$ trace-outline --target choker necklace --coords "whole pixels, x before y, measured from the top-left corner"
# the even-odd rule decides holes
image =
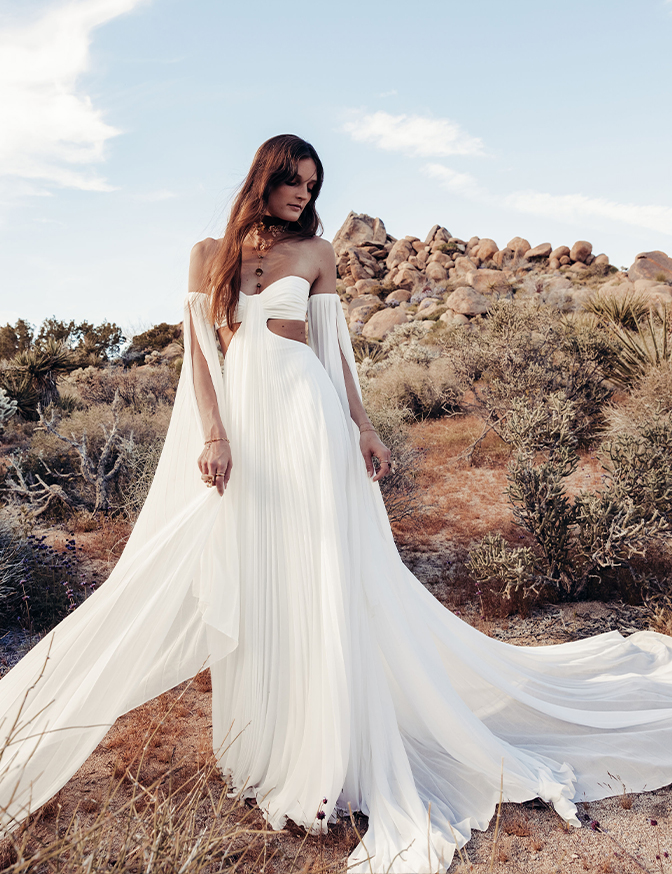
[[[286,226],[288,222],[268,216],[265,216],[262,220],[256,221],[252,228],[253,236],[253,244],[259,260],[255,273],[258,278],[263,275],[262,261],[264,256],[263,252],[270,249],[277,241],[279,237],[286,233]],[[271,234],[272,240],[267,240],[260,236],[265,232]],[[256,286],[258,294],[261,289],[261,282],[258,281]],[[268,226],[264,223],[267,218],[273,223]]]

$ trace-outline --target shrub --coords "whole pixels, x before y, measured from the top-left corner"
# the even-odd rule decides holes
[[[174,368],[165,365],[141,370],[134,367],[127,371],[117,366],[100,369],[90,367],[74,372],[70,380],[86,404],[90,405],[111,404],[117,394],[125,407],[129,407],[136,411],[156,410],[157,406],[162,403],[170,404],[174,402],[179,375]]]
[[[0,359],[11,359],[18,353],[29,349],[32,343],[33,337],[33,332],[29,322],[19,318],[14,326],[8,324],[0,328]]]
[[[655,413],[664,414],[672,412],[672,362],[665,362],[658,366],[651,367],[637,382],[627,398],[618,404],[609,404],[605,409],[605,436],[614,436],[620,434],[634,434],[650,420]]]
[[[443,416],[458,409],[461,396],[450,362],[443,358],[431,359],[427,364],[403,360],[386,361],[384,367],[367,382],[367,410],[371,403],[371,395],[375,394],[376,398],[375,403],[379,406],[402,411],[405,418],[418,420]]]
[[[97,326],[86,321],[78,323],[73,320],[65,322],[52,317],[43,321],[34,343],[35,347],[42,348],[54,342],[61,343],[74,352],[79,361],[83,361],[90,356],[97,360],[106,361],[118,355],[121,345],[125,340],[121,328],[117,325],[106,320]]]
[[[116,503],[116,508],[121,510],[129,521],[134,522],[142,509],[154,477],[164,443],[164,437],[158,437],[147,443],[137,442],[132,435],[128,438],[121,441],[120,447],[123,455],[122,468],[118,484],[119,499]]]
[[[181,324],[173,325],[166,323],[161,323],[133,337],[129,346],[123,353],[122,358],[127,364],[144,360],[146,354],[156,351],[161,351],[174,342],[179,341],[182,335],[182,328]]]
[[[545,407],[540,403],[531,411],[522,407],[506,423],[517,450],[509,466],[507,491],[517,523],[534,539],[534,548],[524,554],[499,542],[484,541],[475,549],[471,570],[480,582],[500,581],[503,594],[510,595],[512,591],[536,592],[539,584],[551,585],[563,598],[576,598],[588,590],[602,595],[612,585],[641,586],[645,581],[638,559],[657,549],[672,529],[672,415],[655,416],[634,434],[622,434],[600,447],[605,473],[603,488],[595,493],[581,491],[572,502],[566,492],[566,480],[576,469],[578,462],[572,425],[574,414],[570,402],[556,394]]]
[[[603,406],[613,393],[605,383],[603,368],[613,352],[611,345],[602,333],[592,330],[582,322],[567,319],[552,308],[529,303],[494,302],[487,319],[480,321],[480,331],[446,333],[443,344],[454,371],[456,383],[470,397],[465,408],[479,416],[506,440],[502,426],[515,401],[522,400],[533,410],[552,395],[561,394],[572,406],[573,414],[572,431],[580,442],[589,442],[603,419]]]
[[[390,521],[395,522],[413,515],[420,509],[422,503],[415,479],[415,473],[420,457],[420,452],[411,445],[403,411],[393,408],[387,408],[373,403],[366,407],[369,416],[382,441],[391,451],[394,472],[388,474],[379,481],[382,495]]]
[[[45,537],[31,534],[23,538],[10,525],[4,524],[0,526],[0,629],[5,630],[17,624],[33,632],[42,633],[48,631],[77,606],[86,594],[88,585],[79,568],[78,548],[73,539],[67,540],[63,552],[46,543]]]

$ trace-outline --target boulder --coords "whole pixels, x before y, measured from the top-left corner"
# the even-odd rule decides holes
[[[376,277],[380,270],[378,262],[374,258],[361,248],[351,247],[347,250],[349,258],[349,272],[355,282],[361,279],[370,279]]]
[[[443,281],[448,278],[448,274],[446,268],[437,262],[428,263],[425,269],[425,274],[427,278],[436,281]]]
[[[587,258],[592,252],[592,244],[587,241],[580,240],[580,241],[575,242],[570,251],[569,256],[573,262],[585,262]]]
[[[463,286],[456,289],[446,300],[446,307],[454,312],[467,316],[473,316],[485,313],[488,309],[488,301],[484,296],[470,287]]]
[[[377,295],[368,294],[364,294],[361,296],[355,297],[348,305],[348,313],[349,317],[358,309],[369,306],[377,306],[379,309],[382,305]]]
[[[427,248],[427,244],[419,240],[414,240],[411,244],[416,253],[420,253],[422,251]]]
[[[634,281],[634,288],[635,292],[642,293],[646,292],[651,288],[657,287],[661,284],[655,280],[651,279],[639,279]]]
[[[570,264],[571,260],[569,255],[564,255],[560,257],[559,261],[561,266],[565,266]]]
[[[424,267],[428,261],[429,257],[429,250],[425,249],[418,253],[417,258],[418,262]]]
[[[388,307],[374,313],[363,327],[362,331],[362,335],[368,339],[381,340],[396,327],[396,325],[403,324],[408,321],[408,317],[400,306],[394,308]]]
[[[356,296],[372,293],[376,288],[380,294],[380,282],[376,279],[359,279],[355,283]]]
[[[499,249],[496,243],[491,238],[481,238],[477,246],[472,250],[471,255],[472,259],[475,255],[483,261],[491,259]]]
[[[455,270],[458,274],[461,273],[473,272],[477,270],[476,266],[471,259],[465,256],[460,256],[455,259]]]
[[[463,314],[454,312],[453,310],[448,310],[439,317],[439,321],[443,322],[450,327],[455,327],[466,324],[470,321],[467,316]]]
[[[569,271],[576,274],[579,274],[583,272],[588,269],[586,265],[580,261],[577,261],[569,267]]]
[[[552,250],[549,256],[551,258],[555,258],[559,260],[564,256],[570,256],[570,251],[569,247],[565,246],[559,246]]]
[[[435,224],[430,230],[425,240],[425,244],[428,245],[432,242],[436,233],[440,229],[441,225]]]
[[[427,263],[437,263],[447,268],[450,264],[452,266],[453,263],[449,256],[441,252],[435,252],[429,256]]]
[[[477,246],[481,239],[477,236],[473,236],[469,240],[466,245],[466,252],[470,252]]]
[[[453,238],[449,231],[444,227],[440,227],[434,234],[433,238],[433,242],[438,244],[450,242]]]
[[[594,264],[598,266],[609,265],[609,257],[605,254],[600,254],[595,257]]]
[[[506,248],[513,250],[515,258],[522,257],[532,248],[529,241],[518,236],[508,242]]]
[[[656,250],[657,251],[644,252],[637,255],[635,261],[628,271],[628,277],[633,282],[638,279],[646,279],[655,280],[659,282],[664,282],[672,280],[672,259],[667,256],[664,252]]]
[[[403,302],[409,301],[411,296],[411,292],[405,289],[398,289],[388,294],[384,302],[389,305],[397,305]]]
[[[527,260],[532,260],[540,258],[547,258],[551,255],[552,247],[550,243],[542,243],[535,247],[528,250],[524,256]]]
[[[555,270],[559,269],[560,265],[560,261],[556,258],[550,258],[549,261],[549,267],[551,270]]]
[[[499,270],[482,269],[467,274],[465,278],[468,284],[474,289],[481,294],[496,293],[503,293],[509,291],[509,285],[505,277]]]
[[[513,249],[506,247],[493,254],[492,259],[494,262],[500,269],[512,261],[514,257],[514,253]]]
[[[386,265],[389,270],[395,267],[406,261],[414,253],[414,249],[409,241],[405,239],[399,239],[392,247],[386,259]]]
[[[441,301],[431,298],[426,298],[419,305],[415,315],[414,320],[431,318],[436,315],[438,310],[445,308]]]
[[[365,214],[357,214],[351,211],[346,218],[343,224],[334,237],[332,243],[335,252],[338,257],[350,247],[360,245],[365,242],[385,244],[387,236],[384,224],[379,218],[373,218]]]
[[[422,276],[420,272],[408,262],[405,262],[400,265],[394,280],[395,284],[400,288],[403,288],[412,291],[414,288],[422,278]]]

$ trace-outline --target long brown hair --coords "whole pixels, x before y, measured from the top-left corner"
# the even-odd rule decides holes
[[[323,180],[323,166],[313,146],[298,136],[286,134],[272,137],[263,143],[257,150],[246,178],[242,183],[233,204],[219,251],[213,260],[209,274],[204,281],[210,285],[209,309],[213,323],[219,323],[224,318],[229,325],[233,324],[241,285],[241,271],[243,242],[255,223],[261,220],[265,213],[270,193],[277,185],[289,182],[298,175],[298,162],[304,158],[310,158],[315,162],[317,178],[310,197],[298,219],[288,224],[287,231],[295,236],[311,237],[322,230],[322,224],[315,207],[315,202],[319,194]]]

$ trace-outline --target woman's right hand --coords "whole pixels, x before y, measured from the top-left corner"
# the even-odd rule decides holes
[[[229,442],[223,440],[206,444],[198,459],[198,466],[202,476],[214,477],[214,484],[221,497],[231,475],[232,460]]]

